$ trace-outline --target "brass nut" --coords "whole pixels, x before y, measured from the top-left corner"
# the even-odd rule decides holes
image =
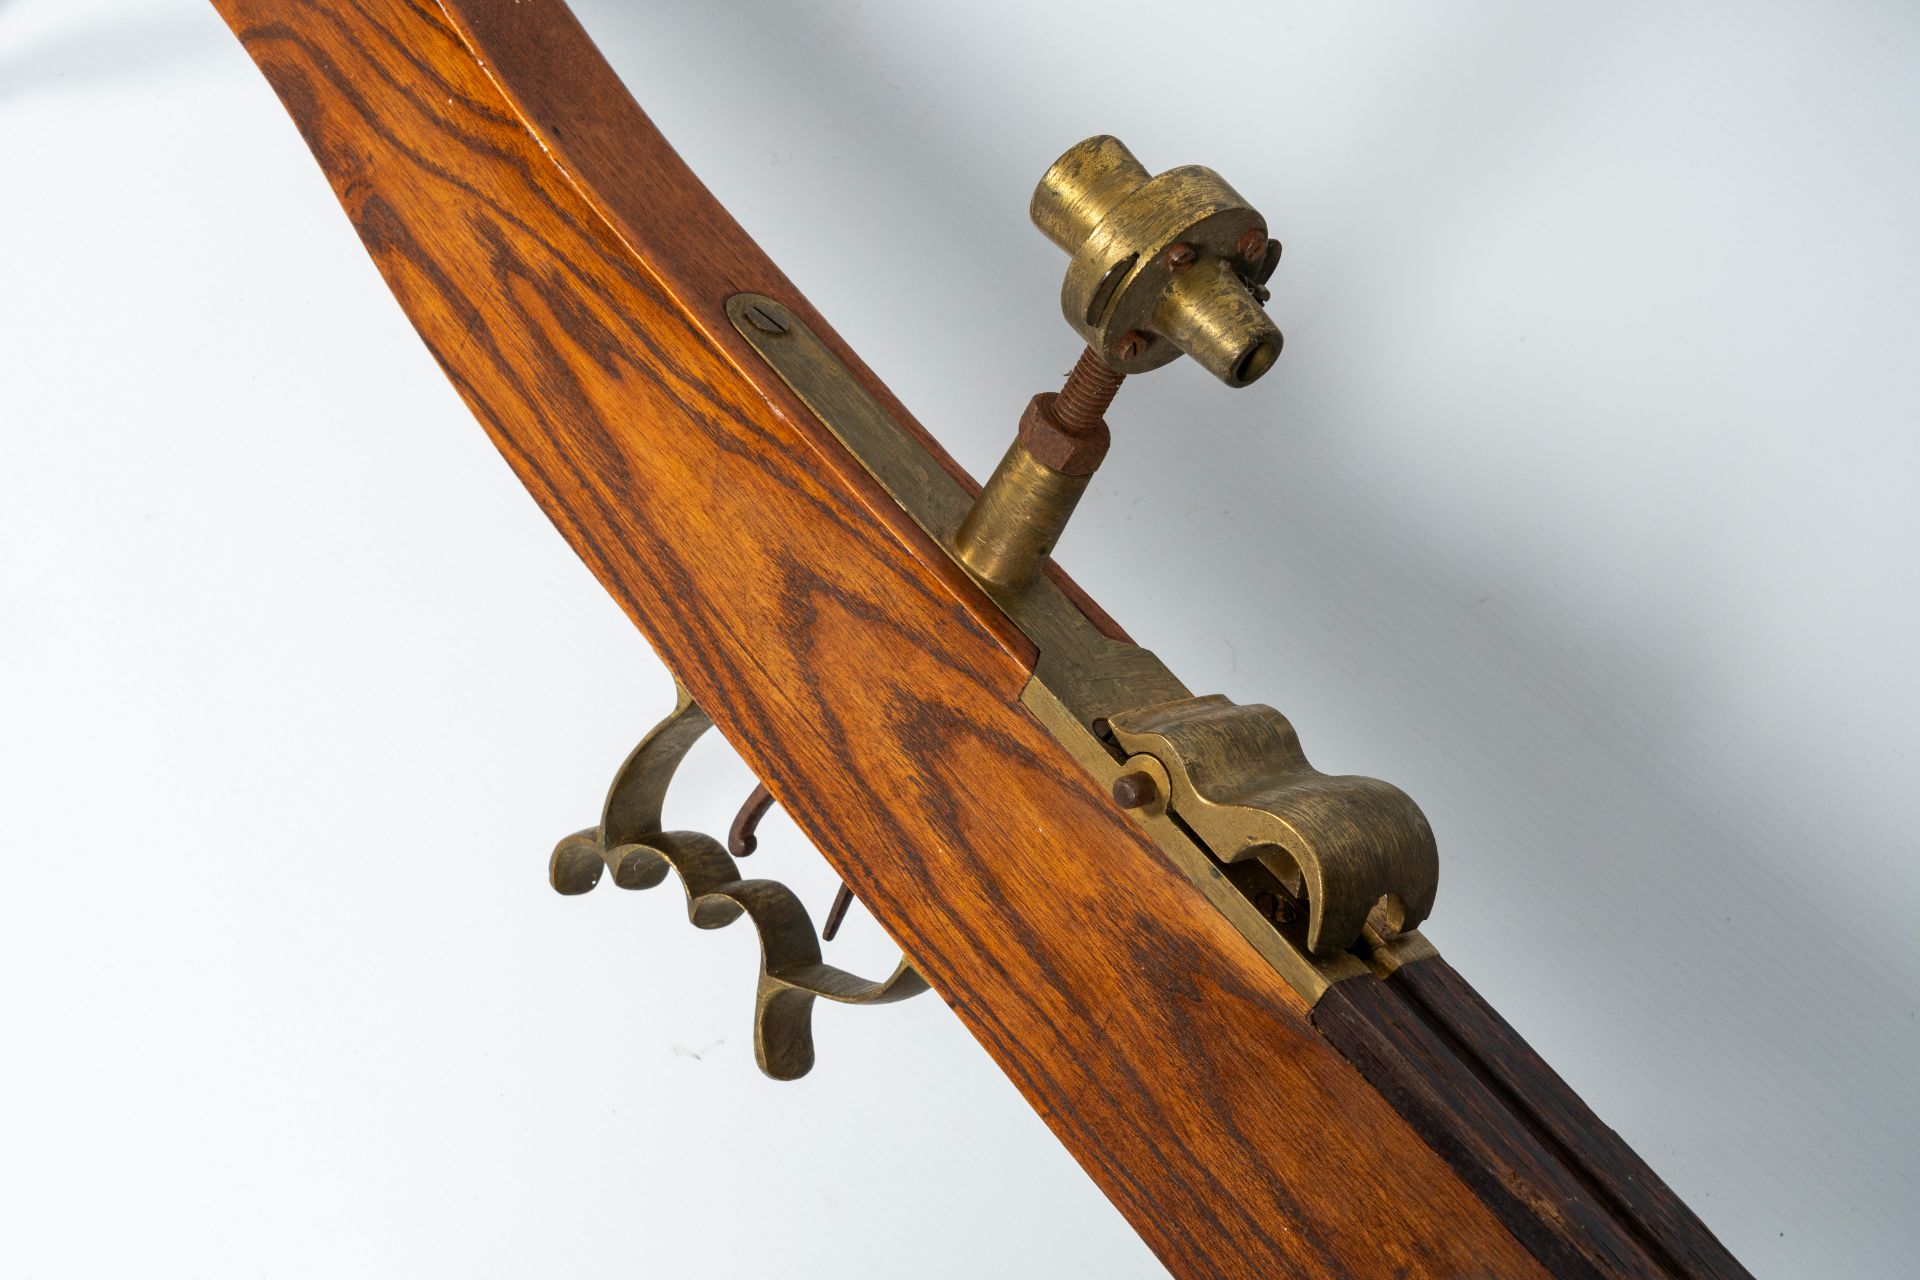
[[[1036,395],[1023,411],[1018,428],[1019,438],[1036,461],[1062,474],[1073,476],[1090,476],[1103,460],[1110,445],[1110,434],[1104,421],[1097,422],[1093,431],[1073,432],[1063,426],[1052,411],[1059,396],[1050,392]]]

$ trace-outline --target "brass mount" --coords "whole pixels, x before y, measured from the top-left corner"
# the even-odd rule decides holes
[[[953,551],[975,575],[998,586],[1017,589],[1036,579],[1109,447],[1104,413],[1126,376],[1162,367],[1185,352],[1229,386],[1247,386],[1271,368],[1281,351],[1281,335],[1262,307],[1281,246],[1268,236],[1264,218],[1211,169],[1189,165],[1152,177],[1120,141],[1104,134],[1084,141],[1061,156],[1038,182],[1029,210],[1034,223],[1070,257],[1061,297],[1066,319],[1089,345],[1059,394],[1036,395],[1023,414],[1016,437],[955,536]]]
[[[924,531],[975,577],[988,596],[1032,643],[1038,656],[1020,703],[1136,823],[1164,854],[1310,1005],[1334,983],[1391,969],[1433,951],[1416,929],[1433,903],[1439,867],[1433,834],[1416,804],[1396,787],[1366,777],[1325,775],[1310,767],[1290,723],[1272,707],[1236,705],[1219,696],[1197,696],[1149,651],[1104,633],[1049,576],[1009,584],[983,572],[962,553],[964,526],[976,523],[995,486],[976,499],[864,388],[801,319],[770,296],[739,293],[726,307],[736,330]],[[1078,377],[1097,357],[1083,355]]]
[[[1103,134],[1078,143],[1052,164],[1037,186],[1029,210],[1034,224],[1071,258],[1062,291],[1062,309],[1069,324],[1121,375],[1147,372],[1187,354],[1229,386],[1247,386],[1270,369],[1281,351],[1282,335],[1264,311],[1265,283],[1279,262],[1280,244],[1268,236],[1265,219],[1212,169],[1186,165],[1153,177],[1118,139]]]

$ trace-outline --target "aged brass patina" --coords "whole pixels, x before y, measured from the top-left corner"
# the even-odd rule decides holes
[[[1310,766],[1289,720],[1268,706],[1238,706],[1219,694],[1130,710],[1109,718],[1112,737],[1129,755],[1128,766],[1147,771],[1154,764],[1168,781],[1167,802],[1217,857],[1229,864],[1255,858],[1275,876],[1290,896],[1308,903],[1307,945],[1314,952],[1353,945],[1370,922],[1381,940],[1393,939],[1428,916],[1437,886],[1437,853],[1432,832],[1419,808],[1401,790],[1374,778],[1324,775]]]
[[[1059,395],[1037,395],[1021,417],[1018,435],[949,543],[958,557],[977,577],[1007,589],[1027,585],[1041,570],[1109,446],[1103,415],[1125,376],[1163,366],[1185,352],[1230,386],[1246,386],[1271,368],[1281,349],[1281,334],[1264,312],[1265,282],[1278,262],[1279,242],[1268,239],[1264,219],[1212,170],[1192,165],[1152,177],[1117,139],[1102,135],[1077,144],[1050,167],[1035,190],[1030,209],[1034,224],[1071,256],[1062,295],[1065,317],[1089,344]]]
[[[561,894],[583,894],[597,885],[603,868],[611,869],[617,886],[637,890],[661,884],[670,869],[678,872],[686,892],[690,920],[703,930],[723,927],[746,914],[760,935],[761,957],[754,1018],[756,1060],[764,1074],[785,1081],[805,1075],[815,1063],[810,1014],[816,997],[848,1004],[889,1004],[927,991],[927,984],[904,957],[886,980],[871,982],[824,962],[808,911],[786,886],[768,879],[741,879],[734,857],[722,843],[700,832],[660,830],[662,806],[673,776],[688,751],[712,723],[685,688],[676,684],[676,708],[644,737],[619,770],[607,796],[600,825],[566,837],[554,848],[549,865],[550,884]]]
[[[1062,291],[1062,309],[1070,325],[1121,374],[1135,374],[1163,366],[1185,352],[1229,386],[1246,386],[1270,369],[1281,348],[1282,336],[1260,305],[1280,247],[1267,236],[1265,219],[1212,169],[1187,165],[1153,177],[1118,139],[1103,134],[1078,143],[1051,166],[1036,188],[1030,207],[1031,220],[1071,258]]]
[[[1017,438],[996,468],[955,534],[954,551],[976,576],[1006,588],[1019,588],[1033,580],[1050,554],[1091,478],[1090,474],[1072,475],[1056,470],[1036,458],[1026,442]]]
[[[1242,777],[1224,789],[1206,780],[1210,748],[1150,713],[1171,706],[1232,706],[1196,698],[1150,651],[1106,635],[1045,575],[1012,587],[975,574],[980,586],[1033,643],[1039,656],[1021,702],[1105,789],[1143,771],[1154,781],[1151,796],[1135,781],[1123,785],[1131,818],[1310,1004],[1334,982],[1391,967],[1428,946],[1412,927],[1431,906],[1435,876],[1431,837],[1413,802],[1387,784],[1321,775],[1306,766],[1296,747],[1270,755],[1279,714],[1263,708],[1238,709],[1265,721],[1241,736],[1258,758],[1232,761]],[[740,293],[726,307],[735,327],[779,376],[941,548],[949,549],[973,502],[965,488],[918,443],[796,316],[770,297]],[[1175,729],[1163,763],[1147,741],[1156,727]],[[1257,854],[1276,842],[1289,856],[1273,864],[1298,874],[1278,875]],[[1256,798],[1265,790],[1284,800],[1262,818]],[[1233,813],[1236,803],[1257,811],[1250,816]],[[1135,750],[1120,741],[1122,731],[1134,736]],[[1249,830],[1266,843],[1240,839]]]

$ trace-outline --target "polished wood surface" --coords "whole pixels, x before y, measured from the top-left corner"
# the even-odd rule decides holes
[[[530,492],[740,752],[1169,1268],[1179,1276],[1531,1277],[1565,1272],[1538,1259],[1476,1186],[1313,1026],[1302,1003],[1017,704],[1032,648],[873,483],[730,329],[723,302],[740,289],[771,294],[804,316],[903,418],[912,421],[691,175],[645,119],[558,0],[215,0],[282,98],[390,287],[442,367]]]

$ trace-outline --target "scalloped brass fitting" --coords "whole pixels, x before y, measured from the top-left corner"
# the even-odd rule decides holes
[[[1264,218],[1210,168],[1186,165],[1152,177],[1119,139],[1103,134],[1078,143],[1051,166],[1035,190],[1029,211],[1036,226],[1071,257],[1062,292],[1062,309],[1069,323],[1112,368],[1123,374],[1146,372],[1187,354],[1231,387],[1247,386],[1274,365],[1283,336],[1263,310],[1264,282],[1278,262],[1279,244],[1268,237]]]

